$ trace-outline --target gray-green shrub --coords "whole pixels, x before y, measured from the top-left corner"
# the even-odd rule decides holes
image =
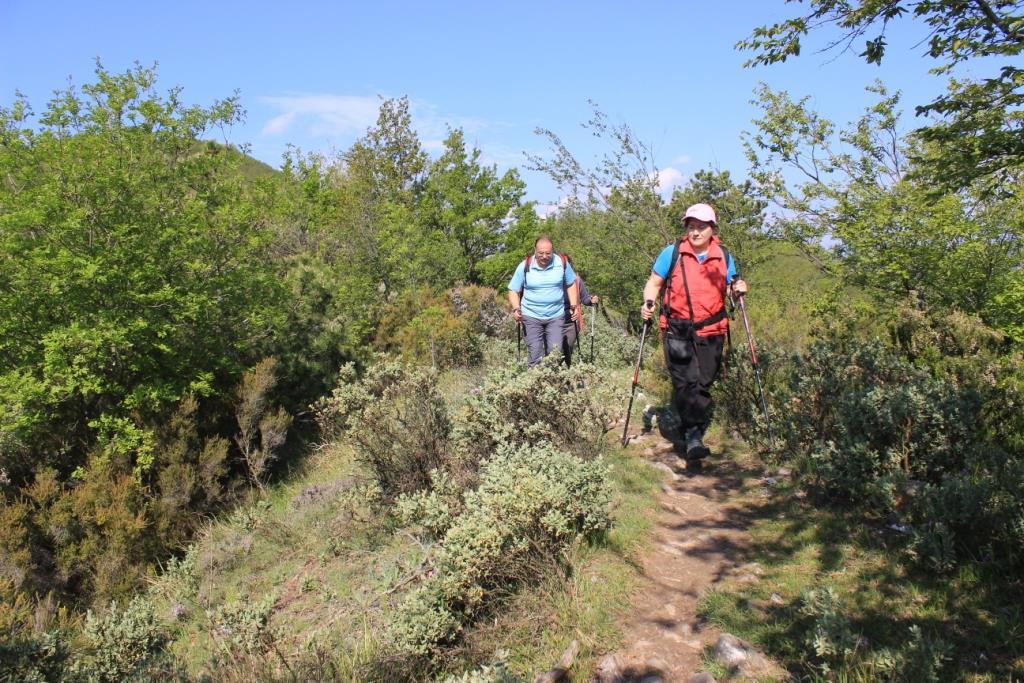
[[[1020,407],[1024,394],[1018,353],[1004,346],[998,333],[960,313],[929,315],[911,307],[897,310],[887,324],[888,335],[868,339],[850,319],[829,321],[829,336],[810,345],[804,355],[787,360],[776,355],[768,385],[780,455],[795,460],[805,483],[878,516],[897,514],[910,526],[908,549],[913,557],[933,570],[951,570],[962,558],[985,556],[1015,564],[1024,558],[1024,467],[1020,459],[1024,435]],[[763,439],[763,426],[734,413],[739,425]],[[738,379],[745,380],[747,392],[753,386],[748,373],[726,384],[734,394],[739,392]]]
[[[123,609],[115,602],[111,604],[109,613],[101,617],[90,611],[86,616],[82,633],[88,645],[74,656],[71,666],[73,677],[91,681],[116,683],[139,678],[155,667],[164,654],[163,649],[169,638],[156,616],[152,603],[144,596],[137,596]]]
[[[431,470],[457,468],[457,464],[449,458],[448,445],[451,423],[443,396],[438,392],[436,375],[432,370],[419,369],[391,360],[382,360],[370,367],[358,381],[352,364],[344,367],[339,376],[339,383],[332,393],[315,404],[314,409],[324,437],[342,439],[354,445],[358,459],[370,469],[384,494],[389,497],[429,487]]]
[[[483,384],[465,404],[454,434],[458,449],[469,462],[478,462],[486,458],[500,446],[510,444],[530,444],[545,440],[580,457],[587,458],[597,452],[607,425],[617,416],[616,412],[624,402],[619,401],[615,391],[590,364],[577,364],[565,369],[557,356],[550,356],[539,365],[527,372],[508,366],[493,371]]]
[[[536,445],[505,445],[481,466],[478,488],[465,492],[459,513],[453,515],[430,560],[431,568],[427,578],[404,598],[392,627],[392,640],[399,651],[429,656],[441,645],[457,640],[465,625],[480,612],[498,588],[529,576],[528,564],[532,557],[556,557],[572,540],[604,531],[609,525],[608,505],[610,498],[605,467],[599,458],[585,461],[543,443]],[[435,509],[426,523],[432,524],[440,516]],[[439,496],[430,501],[437,507],[445,504]]]

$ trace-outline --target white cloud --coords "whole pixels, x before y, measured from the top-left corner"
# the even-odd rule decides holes
[[[319,136],[343,136],[362,133],[376,121],[381,99],[375,96],[353,96],[318,94],[303,94],[299,95],[263,97],[260,100],[283,112],[264,125],[260,135],[279,135],[288,131],[296,121],[302,121],[308,128],[308,134]]]
[[[265,124],[263,128],[260,132],[260,135],[267,135],[271,136],[280,134],[286,131],[290,126],[296,116],[296,112],[292,111],[275,117]]]
[[[278,111],[260,129],[260,138],[305,137],[319,139],[311,147],[348,144],[376,123],[381,105],[386,96],[369,96],[305,93],[289,95],[260,97],[260,101]],[[460,129],[465,132],[467,148],[479,147],[482,151],[480,162],[484,165],[496,165],[500,170],[524,165],[523,152],[486,138],[482,133],[511,125],[503,122],[492,122],[476,117],[445,114],[434,104],[418,99],[410,99],[410,111],[413,128],[419,136],[423,150],[434,156],[441,154],[450,129]]]
[[[658,191],[663,197],[668,198],[676,187],[682,187],[686,181],[686,176],[679,170],[673,167],[667,167],[657,172],[657,187]],[[654,178],[653,172],[650,177]]]

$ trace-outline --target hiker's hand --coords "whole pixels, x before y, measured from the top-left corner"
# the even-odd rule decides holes
[[[599,302],[599,297],[596,295],[592,295],[591,298],[591,305],[597,305]]]
[[[516,308],[512,310],[512,315],[516,322],[518,323],[522,321],[522,314],[520,308]]]
[[[645,321],[650,319],[654,313],[655,308],[653,300],[648,300],[641,306],[641,316]]]
[[[574,321],[579,321],[582,316],[581,307],[578,305],[571,307],[571,319]]]
[[[738,297],[747,293],[748,289],[747,283],[743,280],[736,280],[731,284],[732,290],[732,294],[733,298],[738,298]]]

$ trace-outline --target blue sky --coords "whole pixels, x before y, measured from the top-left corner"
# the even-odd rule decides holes
[[[124,71],[136,60],[147,66],[157,61],[161,91],[180,84],[185,102],[207,105],[239,89],[247,120],[231,132],[231,142],[249,144],[255,157],[277,166],[287,144],[325,153],[346,149],[375,119],[380,97],[410,97],[414,123],[427,150],[437,150],[448,126],[462,127],[486,160],[502,169],[519,167],[528,185],[528,197],[543,203],[557,200],[558,191],[546,178],[525,169],[524,152],[543,153],[547,145],[533,132],[538,125],[555,131],[584,162],[606,149],[579,126],[591,113],[587,100],[594,100],[614,123],[627,123],[653,150],[665,184],[680,183],[697,170],[714,166],[744,178],[746,171],[740,136],[757,112],[748,102],[759,80],[797,96],[809,95],[819,112],[839,122],[854,118],[870,100],[863,88],[877,78],[903,91],[906,112],[940,93],[944,82],[928,75],[932,61],[922,56],[925,26],[911,25],[890,36],[888,56],[882,67],[865,65],[854,53],[814,54],[826,37],[812,38],[799,59],[769,68],[743,69],[746,56],[732,48],[755,27],[790,15],[797,7],[775,0],[640,2],[340,2],[180,1],[163,3],[0,0],[0,106],[11,104],[16,88],[40,111],[54,89],[92,80],[94,59],[99,56],[108,70]]]

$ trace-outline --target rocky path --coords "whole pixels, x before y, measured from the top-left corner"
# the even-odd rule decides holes
[[[761,568],[742,564],[742,550],[747,540],[746,528],[756,511],[762,473],[739,460],[722,454],[722,447],[712,439],[708,442],[714,454],[701,472],[690,472],[672,450],[672,443],[653,433],[636,438],[633,447],[666,475],[659,496],[660,512],[655,523],[654,546],[643,562],[643,584],[636,594],[633,610],[624,617],[625,647],[602,658],[592,679],[601,683],[714,681],[705,671],[704,648],[720,645],[721,632],[697,618],[698,602],[703,594],[727,577],[756,581]],[[749,661],[743,664],[741,677],[783,677],[777,669],[757,653],[750,653]]]

